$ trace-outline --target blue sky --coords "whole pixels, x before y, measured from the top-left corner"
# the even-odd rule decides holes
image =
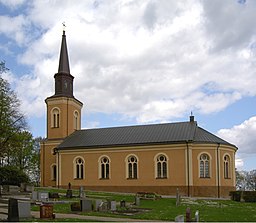
[[[216,0],[212,1],[192,0],[177,1],[167,0],[98,0],[79,1],[63,0],[46,1],[42,0],[0,0],[0,60],[4,60],[10,71],[3,75],[11,84],[21,101],[21,108],[27,116],[33,135],[44,137],[46,133],[45,98],[52,95],[54,90],[54,75],[57,71],[62,30],[62,23],[65,21],[71,73],[74,77],[74,94],[84,105],[82,117],[82,127],[87,128],[185,121],[189,120],[189,116],[192,110],[199,125],[207,130],[236,145],[239,149],[236,155],[236,168],[248,170],[256,169],[256,116],[255,112],[256,104],[256,31],[255,27],[256,15],[256,0]]]

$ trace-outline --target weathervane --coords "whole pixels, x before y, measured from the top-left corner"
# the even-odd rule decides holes
[[[63,28],[64,33],[65,32],[65,28],[66,28],[65,22],[62,22]]]

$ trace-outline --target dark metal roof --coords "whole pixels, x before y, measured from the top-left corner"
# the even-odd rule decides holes
[[[59,64],[58,73],[65,73],[70,74],[69,61],[67,46],[66,42],[66,38],[65,31],[63,31],[61,47],[59,60]]]
[[[167,144],[187,142],[212,143],[217,143],[221,144],[232,145],[225,141],[203,129],[197,126],[197,122],[178,122],[180,123],[157,124],[120,127],[105,128],[91,129],[80,130],[76,131],[65,139],[58,147],[59,150],[66,149],[70,149],[100,147],[129,146],[133,145],[158,144]]]

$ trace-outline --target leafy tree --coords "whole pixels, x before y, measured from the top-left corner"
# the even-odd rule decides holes
[[[25,116],[20,112],[20,102],[17,97],[14,91],[12,91],[9,83],[1,77],[1,74],[9,69],[5,67],[5,63],[0,61],[0,164],[4,169],[1,169],[0,181],[3,183],[16,184],[22,182],[20,181],[26,182],[28,181],[27,177],[29,176],[32,181],[39,181],[39,158],[38,139],[34,139],[31,133],[27,131],[27,124]]]
[[[20,102],[17,97],[14,91],[11,90],[10,85],[9,83],[0,76],[0,157],[3,157],[10,146],[10,142],[15,138],[18,132],[21,132],[27,128],[27,125],[25,117],[20,111]],[[5,65],[2,61],[0,64],[0,74],[1,74],[6,71]]]
[[[236,171],[236,189],[239,190],[256,190],[256,170],[253,170],[249,171]]]
[[[27,183],[29,182],[29,178],[24,172],[13,166],[3,166],[5,167],[0,167],[0,184],[3,185],[15,185],[20,186],[21,183]]]

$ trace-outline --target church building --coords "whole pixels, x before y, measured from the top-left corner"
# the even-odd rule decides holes
[[[75,188],[82,186],[87,190],[122,192],[152,192],[162,195],[175,195],[178,188],[181,195],[196,197],[229,197],[229,191],[235,190],[235,155],[237,147],[198,126],[192,114],[188,121],[172,123],[89,129],[81,129],[81,118],[83,103],[74,97],[73,90],[73,82],[74,78],[70,73],[69,61],[65,31],[63,31],[58,72],[54,75],[55,83],[55,94],[45,99],[47,111],[47,138],[40,144],[41,180],[41,186],[49,186],[67,188],[69,183]]]

